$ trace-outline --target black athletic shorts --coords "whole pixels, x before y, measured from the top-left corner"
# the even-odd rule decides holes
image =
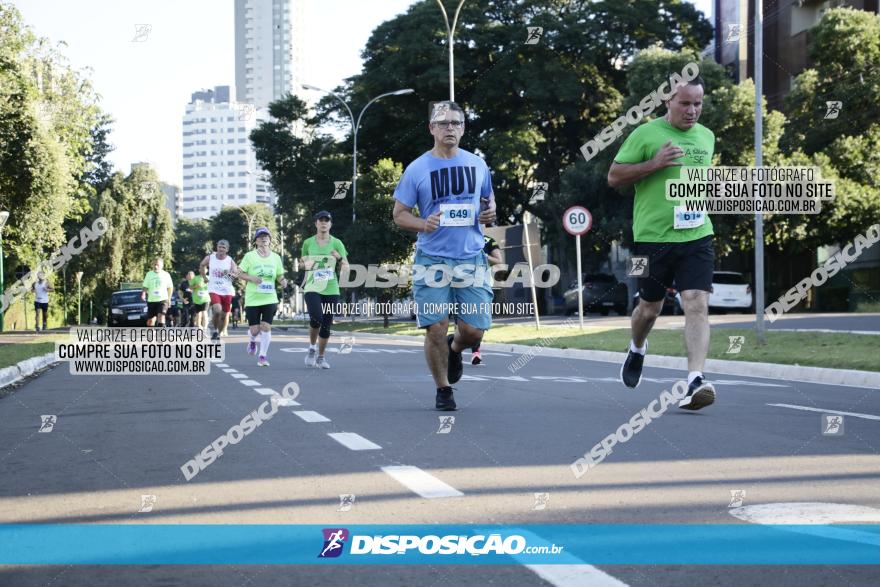
[[[644,301],[655,302],[663,300],[667,289],[675,285],[676,291],[699,290],[709,292],[712,284],[714,268],[714,255],[713,236],[709,235],[693,241],[678,243],[635,243],[633,257],[648,257],[645,274],[638,278],[639,297]]]
[[[169,307],[169,303],[166,299],[165,301],[148,302],[148,319],[154,318],[161,314],[165,314]]]
[[[246,317],[249,326],[257,326],[262,322],[272,324],[274,316],[277,311],[278,303],[274,304],[270,304],[246,307],[245,310]]]
[[[39,310],[48,311],[49,303],[47,302],[34,302],[34,304],[35,310]]]
[[[206,311],[208,303],[206,302],[200,304],[194,303],[190,305],[190,311],[194,313],[196,313]]]

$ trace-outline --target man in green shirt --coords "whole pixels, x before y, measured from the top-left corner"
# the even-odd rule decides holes
[[[143,281],[141,298],[147,302],[148,308],[147,326],[153,327],[157,321],[160,328],[165,326],[165,316],[169,306],[173,289],[173,283],[169,274],[163,268],[164,262],[161,257],[157,257],[154,261],[152,270],[147,273]]]
[[[207,309],[210,299],[207,280],[200,275],[196,275],[190,271],[187,276],[192,293],[193,301],[191,311],[194,315],[192,322],[193,326],[207,330],[208,326],[207,313]]]
[[[634,130],[624,142],[609,170],[608,181],[611,188],[635,184],[636,193],[633,212],[634,258],[646,258],[646,270],[638,278],[640,302],[632,316],[632,339],[627,357],[621,369],[621,380],[627,387],[635,388],[640,382],[648,335],[662,308],[667,289],[675,285],[680,293],[685,316],[685,337],[688,359],[688,393],[678,406],[685,409],[696,410],[714,403],[715,390],[712,384],[704,380],[702,372],[709,347],[708,301],[714,270],[713,230],[711,221],[705,213],[688,212],[665,197],[665,184],[668,179],[679,179],[682,167],[710,167],[714,151],[714,133],[698,123],[705,89],[702,79],[698,77],[681,87],[666,103],[667,109],[665,116],[643,124]]]

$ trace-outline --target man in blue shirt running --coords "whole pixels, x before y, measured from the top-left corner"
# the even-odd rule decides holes
[[[461,351],[480,343],[485,331],[491,327],[492,288],[485,255],[482,225],[495,221],[496,210],[489,168],[483,159],[458,147],[465,127],[464,110],[453,101],[431,103],[429,110],[429,131],[434,139],[434,147],[414,161],[407,167],[395,191],[394,223],[399,227],[419,233],[413,269],[413,290],[418,326],[426,329],[425,349],[427,362],[437,387],[436,409],[446,411],[456,410],[451,384],[459,382],[463,372]],[[457,315],[457,328],[455,334],[448,335],[449,313]],[[418,217],[412,213],[417,207]]]

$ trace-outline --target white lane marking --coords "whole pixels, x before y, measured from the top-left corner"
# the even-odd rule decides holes
[[[281,397],[279,395],[279,399],[276,400],[277,405],[286,407],[297,406],[302,405],[293,399]]]
[[[260,387],[255,389],[256,392],[261,394],[264,395],[280,395],[274,390],[270,388],[266,388]]]
[[[357,451],[362,450],[372,450],[381,449],[382,447],[355,433],[347,432],[343,432],[341,433],[327,433],[330,437],[347,448]]]
[[[248,379],[243,379],[245,380],[240,380],[239,382],[246,386],[253,387],[259,386],[262,384],[257,381]]]
[[[353,348],[350,352],[357,353],[363,353],[374,354],[378,353],[393,354],[403,353],[408,354],[413,354],[422,353],[422,350],[402,349],[372,348]],[[281,352],[294,353],[306,353],[309,348],[284,348],[280,349]],[[327,348],[327,352],[334,353],[339,353],[339,347]]]
[[[238,371],[236,369],[232,368],[224,368],[223,371],[227,373],[238,373]]]
[[[557,564],[539,565],[529,564],[523,565],[544,580],[557,587],[579,587],[583,585],[588,585],[594,587],[627,587],[627,584],[622,582],[610,575],[593,566],[583,563],[573,562],[569,564]],[[579,560],[575,557],[561,553],[559,558]]]
[[[417,494],[424,498],[460,497],[464,495],[463,493],[430,474],[414,466],[386,466],[381,469],[397,481]]]
[[[793,503],[774,503],[740,507],[729,510],[732,516],[743,521],[765,525],[782,525],[782,530],[827,538],[880,546],[880,535],[873,533],[834,527],[832,524],[880,524],[880,509],[856,505],[813,502],[795,502]]]
[[[867,414],[849,412],[803,406],[786,404],[769,403],[768,406],[781,407],[806,411],[856,417],[871,420],[880,420],[880,416]]]
[[[215,363],[216,366],[222,368],[227,368],[229,367],[228,364],[222,363]]]
[[[239,373],[233,373],[230,375],[234,378],[239,379],[244,379],[248,378],[248,375]]]
[[[314,423],[319,422],[328,422],[332,421],[328,418],[315,411],[294,411],[293,413],[299,417],[306,422]]]
[[[594,566],[587,564],[582,560],[570,553],[564,552],[564,544],[563,551],[557,554],[549,555],[559,563],[549,564],[526,564],[522,562],[527,558],[523,555],[512,555],[511,557],[546,581],[557,587],[577,587],[584,585],[603,587],[627,587],[627,584],[617,579]],[[510,532],[522,535],[526,539],[529,546],[552,546],[551,542],[536,534],[523,528],[511,528]],[[493,532],[489,529],[480,531],[487,534]]]

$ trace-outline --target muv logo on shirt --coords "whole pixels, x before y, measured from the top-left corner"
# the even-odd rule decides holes
[[[431,171],[431,181],[432,201],[441,198],[445,198],[451,195],[462,195],[465,191],[465,181],[467,184],[467,192],[473,194],[476,187],[476,166],[471,166],[467,167],[461,166],[457,166]]]

